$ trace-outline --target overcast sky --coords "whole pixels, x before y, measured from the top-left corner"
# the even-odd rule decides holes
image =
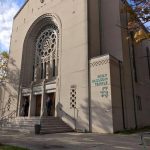
[[[25,0],[0,0],[0,50],[2,51],[7,50],[5,51],[9,51],[10,35],[11,35],[12,27],[13,18],[14,16],[23,4]]]

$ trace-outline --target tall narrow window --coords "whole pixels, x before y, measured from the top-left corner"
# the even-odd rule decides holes
[[[134,33],[132,32],[130,32],[131,37],[131,41],[132,53],[132,60],[133,66],[134,76],[135,82],[138,82],[137,74],[137,70],[135,56],[135,51],[134,38]]]
[[[41,63],[41,79],[43,79],[43,63]]]
[[[137,103],[137,109],[138,111],[142,111],[142,106],[141,97],[137,95],[136,97]]]
[[[57,53],[58,55],[57,50],[58,32],[59,32],[57,27],[53,24],[51,25],[50,25],[43,30],[41,32],[37,38],[36,45],[36,52],[35,65],[37,64],[41,64],[39,69],[41,73],[40,72],[41,78],[42,79],[50,79],[50,77],[55,77],[56,75],[56,69]],[[50,70],[50,74],[49,72]]]
[[[35,69],[35,68],[33,64],[33,70],[32,74],[33,72],[32,77],[32,81],[34,81]]]
[[[149,78],[150,80],[150,58],[149,60],[150,54],[148,46],[146,49],[147,57],[148,68]]]
[[[55,77],[55,59],[53,59],[53,77]]]
[[[44,80],[46,77],[46,61],[44,64]]]

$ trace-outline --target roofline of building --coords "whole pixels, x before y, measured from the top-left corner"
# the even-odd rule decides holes
[[[25,2],[16,14],[13,18],[14,19],[19,15],[21,11],[28,2],[30,0],[26,0]]]

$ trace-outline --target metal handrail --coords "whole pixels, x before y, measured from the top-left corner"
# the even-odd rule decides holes
[[[5,106],[5,107],[1,109],[0,110],[1,114],[0,119],[5,116],[2,116],[5,114],[8,104],[7,102]],[[11,114],[11,113],[10,112],[10,114]]]
[[[4,112],[6,108],[2,108],[1,110],[0,108],[0,112],[3,112],[0,114],[4,114],[2,113]]]
[[[0,111],[1,111],[5,110],[8,105],[8,101],[5,106],[6,107],[1,108]],[[11,105],[16,106],[16,105],[11,104]]]
[[[8,122],[10,118],[12,119],[16,117],[17,116],[13,117],[12,116],[18,111],[15,110],[13,111],[9,114],[0,118],[0,125],[1,125],[5,122],[3,121]]]
[[[16,110],[13,110],[12,112],[7,115],[0,118],[0,120],[7,119],[5,118],[10,118],[12,115],[16,113]]]
[[[0,109],[1,113],[0,121],[0,125],[1,125],[5,122],[4,121],[6,122],[10,120],[11,119],[15,118],[16,116],[16,115],[13,117],[14,114],[17,113],[17,110],[13,110],[13,111],[6,115],[5,114],[6,110],[7,112],[8,107],[10,104],[11,103],[7,101],[7,102],[4,107]],[[11,105],[13,105],[14,106],[12,102]],[[9,99],[7,100],[10,100],[10,96]]]
[[[5,109],[7,109],[7,107],[9,104],[8,100],[4,107],[0,109],[0,112],[2,112],[2,116],[4,112],[5,114]],[[11,103],[11,105],[12,105],[12,104]]]
[[[5,109],[6,108],[1,108],[0,111]]]

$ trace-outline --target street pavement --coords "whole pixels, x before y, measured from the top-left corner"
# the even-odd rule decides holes
[[[13,132],[0,131],[0,143],[7,144],[24,147],[29,149],[32,150],[144,150],[143,146],[141,143],[140,135],[138,134],[132,134],[128,135],[120,134],[106,134],[86,133],[63,133],[51,134],[39,135],[35,135]],[[148,146],[146,150],[150,150],[150,145],[149,147]]]

